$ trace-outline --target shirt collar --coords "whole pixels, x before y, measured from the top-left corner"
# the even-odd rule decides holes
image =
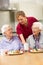
[[[5,37],[4,38],[5,41],[8,42],[12,41],[14,36],[13,36],[11,40],[10,40]]]

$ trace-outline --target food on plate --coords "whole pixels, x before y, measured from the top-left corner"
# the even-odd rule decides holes
[[[43,52],[43,49],[38,49],[38,52]]]
[[[36,52],[36,49],[32,49],[32,50],[29,51],[31,52]]]
[[[31,49],[30,52],[43,52],[43,49],[36,49],[38,50],[34,49]]]
[[[41,51],[41,49],[36,49],[39,51]]]
[[[24,52],[22,51],[16,50],[18,51],[10,51],[6,54],[13,54],[11,55],[16,54],[22,54]]]
[[[6,54],[12,54],[14,53],[10,51]]]
[[[20,53],[22,53],[24,52],[20,50]]]

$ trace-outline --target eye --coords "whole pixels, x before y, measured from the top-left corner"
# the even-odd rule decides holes
[[[19,21],[22,21],[24,19],[19,19]]]

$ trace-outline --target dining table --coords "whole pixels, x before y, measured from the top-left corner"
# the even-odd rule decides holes
[[[25,52],[22,54],[15,55],[17,54],[13,55],[0,55],[0,65],[43,65],[43,53],[36,53]]]

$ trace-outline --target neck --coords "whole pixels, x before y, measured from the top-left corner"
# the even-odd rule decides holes
[[[32,35],[36,38],[38,38],[40,35],[40,33],[36,35]]]
[[[12,37],[7,37],[8,40],[11,40]]]
[[[38,36],[34,36],[35,39],[40,38]]]
[[[27,26],[28,24],[27,19],[27,17],[24,25]]]

